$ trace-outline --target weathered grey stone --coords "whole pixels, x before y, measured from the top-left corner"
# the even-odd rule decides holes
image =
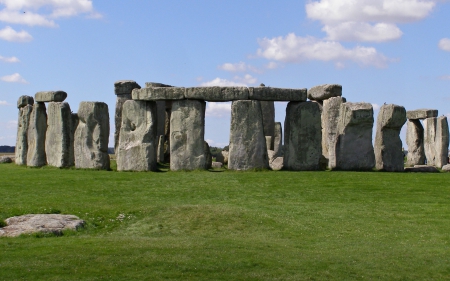
[[[216,162],[219,162],[223,164],[224,162],[224,157],[222,153],[222,151],[220,152],[216,155]]]
[[[439,171],[436,167],[432,166],[424,165],[416,165],[413,167],[406,167],[404,171],[407,172],[421,172],[434,173],[438,173]]]
[[[435,149],[435,165],[438,169],[442,167],[448,163],[449,130],[447,117],[443,116],[437,117],[436,124]]]
[[[61,234],[63,230],[76,230],[84,226],[85,222],[76,216],[72,215],[50,214],[29,214],[26,215],[11,217],[5,220],[7,226],[0,228],[0,237],[16,237],[22,234],[43,233],[53,233],[57,235]]]
[[[402,148],[402,142],[400,138],[400,131],[406,120],[406,111],[404,107],[392,104],[386,104],[380,107],[377,120],[377,127],[374,150],[376,162],[376,168],[379,170],[394,172],[404,171],[404,156]]]
[[[450,172],[450,164],[447,164],[442,167],[442,171],[449,172]]]
[[[190,99],[195,99],[214,102],[218,102],[238,100],[247,100],[248,98],[249,92],[248,88],[244,87],[224,87],[214,86],[212,87],[196,87],[186,88],[185,98]]]
[[[338,125],[338,134],[335,149],[335,163],[330,162],[330,166],[332,169],[343,170],[371,170],[375,165],[375,160],[374,151],[372,143],[372,131],[374,119],[373,116],[373,109],[371,103],[342,103],[340,106],[339,120]]]
[[[27,162],[26,162],[28,166],[33,166],[38,167],[46,165],[45,141],[47,126],[47,117],[45,103],[40,102],[33,104],[33,109],[30,117],[28,131],[28,141]]]
[[[146,100],[150,101],[169,100],[180,100],[185,99],[185,94],[186,88],[182,87],[149,87],[151,88],[134,89],[132,92],[132,100]]]
[[[212,162],[212,168],[222,168],[223,163],[219,162]]]
[[[209,144],[205,141],[204,144],[205,163],[205,169],[211,169],[212,167],[212,156],[210,150]]]
[[[18,109],[19,110],[18,123],[17,136],[15,150],[15,163],[18,165],[27,165],[28,140],[28,132],[30,117],[32,113],[33,107],[32,105],[26,105]]]
[[[7,156],[2,156],[4,157],[0,157],[0,163],[11,163],[13,162],[12,158]]]
[[[274,127],[273,147],[274,153],[275,151],[275,156],[277,156],[277,157],[282,155],[282,127],[281,122],[275,122]]]
[[[163,135],[159,135],[158,138],[157,156],[157,162],[162,163],[165,161],[164,153],[165,149],[164,151],[165,136]]]
[[[172,103],[172,110],[170,120],[170,169],[174,171],[181,170],[186,170],[205,169],[206,161],[204,147],[204,133],[205,119],[204,121],[206,103],[198,100],[179,100]]]
[[[407,119],[413,120],[420,119],[424,119],[432,117],[437,117],[438,115],[438,110],[432,109],[419,109],[415,110],[410,110],[406,112]]]
[[[79,122],[78,114],[76,113],[72,113],[71,116],[71,137],[73,141],[73,149],[69,152],[71,152],[71,155],[69,157],[73,159],[75,165],[75,147],[74,149],[75,141],[75,132],[78,126]]]
[[[272,136],[265,136],[265,138],[266,146],[267,150],[271,150]]]
[[[235,170],[264,169],[268,169],[269,167],[266,143],[263,128],[263,122],[261,109],[261,105],[259,101],[241,100],[241,101],[232,101],[231,114],[230,143],[229,148],[229,154],[228,169]]]
[[[275,130],[275,111],[274,102],[272,101],[261,101],[261,107],[263,119],[264,133],[265,136],[271,136],[272,138],[271,140],[269,149],[273,149],[273,145]]]
[[[270,163],[274,161],[276,157],[275,152],[273,150],[269,150],[267,151],[268,155],[269,164],[270,166]]]
[[[342,96],[342,86],[337,84],[326,84],[322,85],[316,86],[308,90],[308,99],[317,101],[324,100],[328,99],[332,97],[337,97]]]
[[[275,171],[278,171],[283,169],[283,164],[284,160],[283,157],[278,157],[274,159],[270,164],[270,168]]]
[[[156,128],[156,132],[158,136],[161,135],[165,135],[166,114],[166,102],[164,101],[156,101],[156,123],[157,121]]]
[[[38,102],[63,102],[67,97],[67,93],[63,91],[40,91],[42,92],[37,92],[35,95],[35,101]]]
[[[45,147],[47,162],[48,165],[58,167],[69,167],[74,165],[73,141],[72,128],[72,113],[69,104],[65,102],[51,102],[48,104],[47,123],[47,129],[45,141]]]
[[[75,163],[76,168],[106,169],[110,169],[110,159],[108,153],[109,129],[110,131],[108,105],[102,102],[81,102],[79,106],[78,115],[79,122],[75,132],[74,141]]]
[[[322,126],[322,153],[324,157],[326,162],[331,163],[336,163],[335,154],[335,149],[338,131],[338,125],[340,108],[341,104],[345,102],[345,99],[341,97],[332,97],[323,101],[322,120],[321,118]]]
[[[229,155],[229,151],[222,151],[221,153],[223,157],[223,161],[222,163],[226,165],[228,165]]]
[[[146,88],[155,87],[173,87],[173,86],[157,82],[146,82],[145,85]]]
[[[284,163],[283,164],[285,169],[292,170],[320,170],[320,160],[322,155],[321,140],[322,136],[321,127],[321,115],[319,106],[317,103],[309,102],[289,102],[286,108],[285,127]]]
[[[436,132],[437,118],[435,117],[429,117],[431,118],[427,118],[423,121],[424,133],[424,148],[425,154],[426,164],[430,166],[434,166],[436,163],[435,164],[436,156],[436,145],[435,141],[436,137]]]
[[[154,171],[157,167],[157,154],[156,131],[156,102],[129,100],[124,103],[122,114],[122,122],[119,140],[118,150],[116,151],[117,171]]]
[[[24,107],[28,105],[33,105],[34,103],[34,98],[30,96],[24,95],[22,96],[20,96],[17,102],[17,107],[20,108]]]
[[[416,165],[421,165],[425,164],[424,136],[424,129],[420,121],[416,119],[408,119],[407,122],[406,137],[406,141],[408,148],[408,152],[407,157],[406,166],[410,167]]]
[[[141,87],[138,83],[132,80],[119,80],[114,83],[114,90],[116,95],[130,95],[133,89],[137,88],[138,89],[142,88]]]
[[[248,100],[272,101],[306,101],[307,97],[307,89],[295,89],[283,88],[261,87],[249,87],[249,95]]]

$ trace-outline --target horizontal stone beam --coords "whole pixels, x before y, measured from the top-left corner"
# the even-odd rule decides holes
[[[272,101],[294,101],[303,102],[307,100],[307,89],[295,89],[283,88],[261,87],[249,87],[249,100]]]
[[[432,117],[437,117],[438,115],[438,110],[432,109],[418,109],[416,110],[411,110],[406,112],[406,115],[407,119],[413,120],[418,119],[424,119]]]
[[[115,94],[118,95],[130,94],[132,90],[136,88],[140,89],[141,88],[139,84],[132,80],[119,80],[114,83],[114,86]]]
[[[249,89],[246,87],[222,87],[216,86],[214,87],[196,87],[186,88],[185,98],[189,99],[193,99],[209,101],[214,101],[218,102],[222,101],[245,100],[249,100]]]
[[[161,100],[180,100],[185,99],[186,88],[182,87],[148,87],[150,88],[134,89],[132,92],[132,99],[135,100],[160,101]]]
[[[38,102],[63,102],[67,97],[67,93],[63,91],[40,91],[42,92],[37,92],[35,95],[35,101]]]

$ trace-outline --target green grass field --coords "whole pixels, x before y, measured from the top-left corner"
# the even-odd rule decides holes
[[[0,219],[31,213],[57,213],[77,215],[88,222],[86,228],[78,232],[65,232],[63,236],[32,235],[15,238],[0,238],[0,280],[243,280],[450,280],[450,173],[427,174],[368,172],[295,172],[282,171],[244,172],[130,172],[96,171],[68,169],[19,167],[12,164],[1,164],[0,169]]]

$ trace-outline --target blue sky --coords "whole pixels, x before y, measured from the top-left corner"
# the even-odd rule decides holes
[[[256,86],[262,83],[271,87],[306,88],[327,83],[343,84],[343,95],[351,102],[371,102],[376,109],[385,102],[402,105],[408,110],[420,108],[437,108],[440,115],[450,115],[450,1],[426,0],[362,0],[270,1],[151,1],[137,0],[117,1],[95,0],[0,0],[0,145],[15,145],[17,118],[16,102],[20,95],[32,95],[43,90],[65,90],[73,112],[77,112],[80,101],[102,101],[107,103],[112,118],[115,104],[114,81],[131,78],[144,87],[145,82],[159,82],[176,86],[221,85],[239,85]],[[208,103],[205,136],[212,146],[223,146],[228,144],[230,116],[228,103]],[[284,122],[285,103],[276,103],[276,121]]]

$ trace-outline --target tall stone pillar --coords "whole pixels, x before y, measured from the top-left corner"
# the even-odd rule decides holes
[[[290,170],[304,171],[309,170],[320,170],[320,162],[322,155],[322,150],[321,141],[322,137],[321,126],[321,116],[320,105],[315,102],[289,102],[286,109],[285,128],[285,139],[283,165],[285,169]]]
[[[436,164],[436,142],[435,144],[436,135],[437,117],[428,117],[430,118],[426,118],[423,122],[424,128],[424,148],[425,154],[426,164],[430,166],[435,166]]]
[[[274,143],[275,125],[275,112],[274,101],[260,101],[261,105],[262,114],[264,130],[264,135],[267,136],[271,137],[271,141],[268,145],[267,143],[268,150],[274,150],[274,146],[273,148]]]
[[[282,135],[283,137],[282,131],[282,127],[281,122],[275,122],[274,139],[273,138],[274,148],[274,153],[275,157],[277,157],[282,156],[283,152],[282,151]]]
[[[447,117],[443,116],[437,117],[436,125],[435,148],[436,152],[435,153],[435,167],[441,168],[448,163],[448,157],[449,135],[449,129],[448,124]]]
[[[102,102],[81,102],[79,107],[78,114],[79,123],[75,131],[74,137],[75,167],[77,168],[100,169],[110,169],[110,159],[108,153],[108,149],[109,133],[110,129],[109,124],[109,113],[107,104]]]
[[[231,120],[230,137],[229,152],[228,169],[235,170],[264,169],[269,169],[269,163],[265,138],[264,134],[263,119],[260,100],[238,100],[232,102],[231,111]]]
[[[194,100],[176,100],[172,102],[172,109],[170,119],[170,169],[174,171],[181,170],[186,170],[205,169],[206,165],[204,146],[205,108],[206,104],[204,101]]]
[[[38,167],[46,165],[45,141],[47,126],[47,118],[46,107],[44,102],[38,102],[33,105],[33,109],[30,118],[28,130],[28,142],[27,161],[27,165],[30,166]]]
[[[28,129],[29,125],[30,117],[32,113],[34,100],[32,96],[21,96],[17,102],[17,106],[19,110],[17,136],[15,150],[15,163],[18,165],[27,165],[28,140]]]
[[[406,120],[406,111],[404,107],[392,104],[385,105],[384,104],[380,109],[377,120],[377,127],[374,151],[375,151],[376,167],[379,170],[394,172],[404,172],[404,157],[402,149],[402,142],[400,138],[400,131]]]
[[[336,163],[335,149],[338,131],[339,113],[341,104],[345,102],[344,98],[340,96],[336,97],[331,97],[323,101],[322,122],[322,151],[323,155],[327,160],[328,158],[329,168],[331,168],[330,163]]]
[[[116,97],[115,116],[115,122],[114,145],[114,149],[116,150],[118,146],[120,130],[121,125],[122,113],[122,108],[124,103],[128,100],[132,100],[131,93],[134,88],[140,89],[141,88],[139,84],[132,80],[119,80],[114,83],[115,93]]]

